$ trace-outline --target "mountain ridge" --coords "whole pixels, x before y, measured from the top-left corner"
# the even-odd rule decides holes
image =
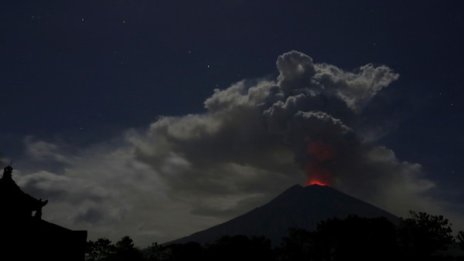
[[[283,237],[287,235],[289,228],[300,228],[308,230],[314,230],[319,222],[332,218],[343,218],[353,215],[370,218],[377,217],[384,217],[395,223],[399,219],[392,214],[373,205],[355,198],[337,190],[327,186],[314,185],[304,187],[300,185],[294,185],[287,189],[267,203],[251,210],[237,217],[225,222],[168,243],[185,243],[189,242],[208,243],[226,235],[264,236],[270,239],[274,244],[278,244]]]

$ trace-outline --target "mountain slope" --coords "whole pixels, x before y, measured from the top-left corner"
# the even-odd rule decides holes
[[[395,222],[398,218],[391,214],[381,209],[326,186],[318,186],[316,185],[305,187],[297,185],[291,187],[275,198],[266,204],[240,216],[226,222],[177,240],[172,243],[185,243],[191,241],[201,243],[206,243],[211,242],[225,235],[265,236],[271,239],[274,244],[278,244],[282,238],[287,235],[289,228],[301,228],[309,230],[314,230],[319,222],[333,217],[343,218],[353,214],[362,217],[385,217]]]

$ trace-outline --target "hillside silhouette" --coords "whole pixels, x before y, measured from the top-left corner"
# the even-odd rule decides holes
[[[273,246],[270,239],[262,237],[239,235],[224,236],[206,244],[195,242],[168,244],[162,245],[155,243],[148,248],[141,250],[135,247],[130,237],[124,237],[114,244],[108,239],[102,238],[95,241],[89,241],[86,256],[86,261],[188,261],[192,260],[211,261],[261,260],[266,261],[342,261],[351,260],[366,261],[377,260],[381,261],[400,260],[423,260],[427,261],[464,260],[463,250],[464,240],[461,236],[464,232],[460,232],[455,244],[449,221],[442,216],[435,216],[422,212],[416,213],[411,211],[411,217],[400,219],[396,224],[384,217],[376,218],[367,218],[355,216],[329,219],[319,223],[315,229],[311,231],[303,229],[290,229],[279,245]]]
[[[303,187],[299,185],[295,185],[286,190],[268,203],[260,207],[254,209],[240,216],[226,222],[183,238],[174,241],[173,243],[183,243],[191,241],[201,243],[206,243],[211,242],[223,236],[243,235],[251,237],[256,237],[263,236],[270,239],[273,245],[279,245],[283,237],[287,235],[289,228],[297,228],[309,230],[314,230],[320,222],[332,218],[344,218],[354,215],[362,217],[383,217],[395,223],[399,221],[398,217],[391,214],[386,211],[327,186],[323,186],[315,185]]]
[[[181,239],[163,244],[154,243],[150,247],[143,249],[135,247],[131,238],[126,236],[115,243],[103,237],[95,241],[88,241],[86,252],[86,261],[182,261],[193,260],[212,261],[221,260],[225,261],[248,260],[279,261],[335,261],[356,260],[360,261],[375,260],[385,261],[390,260],[464,260],[464,232],[460,231],[455,239],[450,222],[443,216],[430,214],[423,212],[411,212],[408,218],[400,218],[367,203],[349,196],[329,187],[321,186],[302,187],[297,185],[288,189],[267,204],[222,224]],[[278,243],[270,237],[280,235]],[[279,230],[285,228],[285,233]],[[250,229],[254,226],[255,230]]]
[[[47,200],[37,199],[26,193],[21,190],[12,177],[13,169],[10,165],[4,168],[3,176],[0,180],[0,206],[1,210],[0,221],[1,226],[0,243],[0,260],[45,260],[56,261],[60,260],[77,261],[84,260],[87,231],[73,231],[68,229],[46,221],[42,219],[42,209],[48,202]]]

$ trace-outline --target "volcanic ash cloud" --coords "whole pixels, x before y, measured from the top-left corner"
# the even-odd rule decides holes
[[[330,64],[316,63],[307,55],[294,50],[277,57],[278,78],[274,79],[240,81],[223,90],[217,90],[205,102],[206,113],[174,117],[164,117],[153,123],[146,134],[134,139],[138,159],[152,166],[175,192],[176,196],[183,197],[187,195],[236,195],[253,192],[259,194],[272,192],[299,179],[295,173],[304,173],[306,184],[327,184],[387,207],[398,208],[394,203],[398,198],[405,198],[400,209],[404,211],[420,200],[420,194],[432,187],[433,183],[423,178],[420,165],[399,161],[392,150],[364,140],[357,132],[358,127],[368,130],[369,126],[355,126],[358,118],[363,116],[363,110],[380,91],[399,78],[398,74],[386,66],[364,65],[352,71],[346,71]]]

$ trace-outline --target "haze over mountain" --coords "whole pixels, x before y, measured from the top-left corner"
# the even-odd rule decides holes
[[[254,209],[244,214],[226,222],[177,240],[173,243],[182,243],[191,242],[206,243],[214,241],[222,236],[229,235],[264,236],[271,239],[274,244],[278,244],[282,238],[288,234],[289,228],[300,228],[308,230],[314,230],[318,223],[329,218],[343,218],[352,215],[369,218],[380,217],[384,217],[394,222],[398,220],[397,217],[379,208],[336,190],[328,186],[315,185],[303,187],[299,185],[294,185],[263,206]]]

